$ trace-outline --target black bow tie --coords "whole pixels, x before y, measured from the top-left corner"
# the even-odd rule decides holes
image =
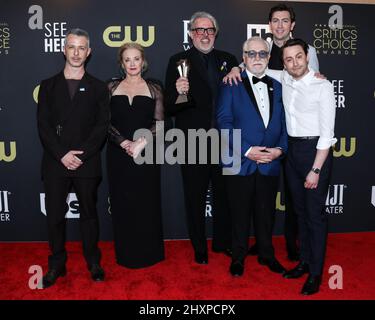
[[[268,85],[267,79],[266,79],[267,77],[265,76],[261,78],[258,78],[254,76],[252,77],[253,83],[254,84],[255,84],[259,82],[262,82]]]

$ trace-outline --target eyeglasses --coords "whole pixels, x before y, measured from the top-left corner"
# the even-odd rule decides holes
[[[258,52],[253,50],[249,50],[251,51],[244,51],[244,52],[249,58],[254,59],[255,59],[257,55],[258,55],[260,59],[264,59],[268,57],[269,53],[268,51],[262,50]]]
[[[206,31],[208,35],[214,35],[216,33],[216,29],[215,27],[212,27],[208,28],[195,28],[191,30],[194,31],[195,31],[197,35],[204,35],[204,34]]]

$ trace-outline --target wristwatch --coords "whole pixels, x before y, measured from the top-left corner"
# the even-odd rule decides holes
[[[319,174],[321,170],[322,169],[316,168],[314,168],[314,167],[310,170],[316,174]]]

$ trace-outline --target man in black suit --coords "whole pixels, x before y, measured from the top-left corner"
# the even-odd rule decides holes
[[[215,18],[211,14],[204,12],[195,12],[189,21],[189,34],[193,45],[189,50],[176,54],[170,58],[166,75],[166,86],[165,103],[168,114],[176,117],[175,126],[183,131],[186,137],[189,129],[200,129],[209,130],[216,127],[215,112],[214,108],[221,80],[232,67],[238,65],[237,60],[233,55],[213,48],[218,31],[218,25]],[[205,217],[206,195],[211,180],[213,202],[213,235],[212,248],[214,252],[231,253],[231,232],[229,211],[220,164],[211,164],[209,159],[207,164],[187,164],[187,160],[181,166],[184,189],[185,201],[189,234],[195,253],[195,261],[200,264],[208,264],[208,254],[205,230]],[[183,59],[187,61],[189,68],[187,77],[180,76],[177,70],[177,63]],[[188,102],[176,103],[178,96],[187,92]],[[212,144],[209,139],[206,151],[210,156]],[[186,148],[186,160],[188,157],[188,153]],[[197,152],[196,160],[200,157]]]
[[[64,49],[66,61],[63,71],[41,83],[39,94],[37,119],[40,138],[44,149],[42,164],[42,178],[44,182],[48,229],[49,245],[52,253],[48,260],[49,270],[43,278],[43,288],[51,287],[60,276],[65,276],[67,255],[65,248],[65,233],[66,223],[65,216],[67,209],[66,199],[71,187],[74,187],[80,205],[80,227],[83,245],[84,256],[93,281],[104,281],[104,272],[100,265],[101,254],[98,245],[99,232],[98,217],[96,206],[98,186],[101,180],[101,157],[100,152],[105,140],[109,122],[109,96],[106,84],[85,72],[85,62],[91,52],[88,33],[81,29],[72,29],[66,34]]]

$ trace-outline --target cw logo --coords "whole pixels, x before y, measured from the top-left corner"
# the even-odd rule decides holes
[[[350,145],[349,150],[347,150],[346,143],[346,139],[347,138],[344,137],[340,138],[340,147],[338,150],[337,146],[337,142],[333,147],[333,156],[336,157],[342,157],[340,156],[350,157],[355,153],[356,147],[356,139],[355,137],[351,137],[350,140]]]
[[[10,144],[10,153],[8,154],[6,153],[5,148],[5,144],[4,142],[0,142],[0,161],[11,162],[16,158],[16,143],[15,141],[11,141]]]
[[[281,201],[281,192],[279,192],[277,193],[276,202],[276,210],[283,211],[285,211],[285,204],[282,204]]]
[[[127,42],[135,42],[145,47],[149,47],[154,43],[155,39],[155,26],[148,26],[148,39],[144,41],[143,34],[143,26],[136,26],[136,40],[134,41],[132,40],[131,31],[131,26],[124,26],[124,32],[122,35],[120,26],[109,26],[104,30],[103,35],[103,40],[106,45],[110,47],[119,47]]]

